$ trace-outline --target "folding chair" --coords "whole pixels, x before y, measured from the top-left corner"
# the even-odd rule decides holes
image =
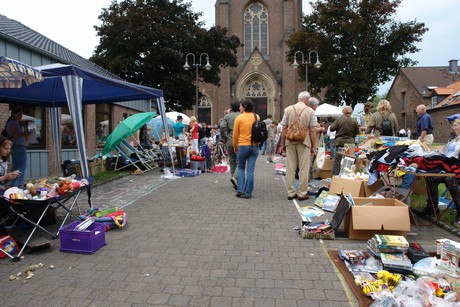
[[[115,162],[115,166],[114,171],[122,170],[128,167],[133,166],[142,173],[152,169],[142,158],[140,154],[139,154],[128,142],[124,141],[115,147],[115,151],[116,150],[118,154]],[[123,159],[124,161],[120,160]]]

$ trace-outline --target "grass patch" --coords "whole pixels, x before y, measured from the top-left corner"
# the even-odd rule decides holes
[[[427,195],[420,195],[412,194],[411,197],[411,206],[415,208],[420,211],[421,211],[425,208],[427,200]],[[454,225],[456,220],[456,216],[457,216],[456,210],[450,209],[454,206],[452,204],[451,206],[442,216],[440,220],[442,222],[448,225]],[[438,187],[438,194],[441,195],[446,190],[446,186],[444,184],[440,184]],[[447,198],[452,199],[450,193],[448,193],[444,196]]]
[[[107,171],[99,173],[94,176],[95,179],[93,183],[94,186],[100,185],[128,175],[131,174],[131,170],[121,170],[119,171]]]

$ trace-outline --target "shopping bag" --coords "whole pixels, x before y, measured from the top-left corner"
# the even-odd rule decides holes
[[[323,134],[321,133],[319,142],[316,155],[315,164],[315,168],[318,169],[322,169],[322,166],[323,168],[325,162],[326,150],[324,141]]]

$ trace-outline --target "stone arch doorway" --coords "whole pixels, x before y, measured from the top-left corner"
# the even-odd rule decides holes
[[[200,99],[199,101],[198,110],[198,119],[197,119],[199,123],[205,122],[209,125],[212,125],[212,102],[210,97],[206,95],[203,94]]]
[[[262,119],[266,119],[268,112],[268,108],[267,104],[268,100],[268,95],[266,87],[264,83],[259,80],[255,80],[250,83],[246,86],[244,94],[245,94],[245,98],[249,98],[253,100],[254,104],[254,113],[258,114]]]
[[[240,99],[249,98],[254,101],[254,112],[258,114],[262,120],[266,118],[267,114],[274,114],[274,104],[276,100],[276,95],[275,85],[273,81],[265,75],[260,73],[254,73],[247,76],[241,80],[237,89],[237,96]]]

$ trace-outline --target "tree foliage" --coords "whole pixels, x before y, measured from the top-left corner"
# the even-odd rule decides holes
[[[208,53],[212,68],[209,72],[199,67],[200,81],[220,85],[219,73],[223,67],[237,67],[236,49],[240,46],[240,39],[235,36],[228,36],[226,28],[214,27],[208,30],[203,28],[203,23],[197,21],[202,13],[194,13],[191,9],[191,4],[178,0],[124,0],[118,2],[113,0],[109,7],[103,10],[99,18],[102,22],[101,26],[95,26],[100,41],[91,59],[95,63],[130,82],[158,88],[163,90],[167,109],[181,110],[190,109],[195,105],[195,68],[192,63],[199,64],[201,53]],[[183,69],[187,53],[193,53],[196,57],[195,62],[189,57],[189,65],[193,67],[188,72]],[[206,56],[202,56],[202,66],[206,65]]]
[[[300,49],[308,58],[308,53],[315,48],[323,65],[320,69],[309,67],[308,78],[312,92],[318,92],[323,88],[327,88],[326,100],[332,103],[339,103],[343,101],[347,104],[353,106],[358,103],[368,101],[377,91],[378,85],[388,81],[398,72],[401,67],[411,66],[418,63],[405,56],[419,51],[416,45],[427,30],[424,23],[420,23],[415,20],[403,23],[394,19],[395,13],[402,0],[318,0],[311,4],[313,13],[304,17],[302,30],[293,34],[288,41],[289,51],[286,59],[292,63],[296,51]],[[305,70],[299,69],[300,78],[305,79]],[[316,60],[313,52],[312,57],[312,64]]]

